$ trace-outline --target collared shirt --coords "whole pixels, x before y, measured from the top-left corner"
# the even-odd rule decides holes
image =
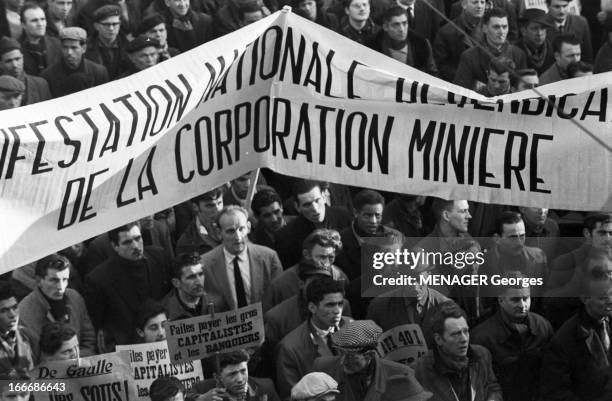
[[[250,271],[249,260],[247,250],[246,246],[244,251],[238,255],[230,254],[224,247],[223,250],[225,261],[226,270],[229,284],[229,289],[236,304],[238,304],[235,286],[234,271],[234,259],[238,256],[238,263],[241,274],[245,292],[247,303],[251,304],[251,290]]]
[[[333,326],[331,326],[326,330],[321,329],[316,326],[311,319],[311,324],[314,329],[315,334],[321,338],[325,340],[327,340],[327,336],[335,332],[336,328]]]

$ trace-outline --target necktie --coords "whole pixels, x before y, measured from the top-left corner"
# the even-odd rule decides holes
[[[410,8],[409,6],[407,10],[408,24],[408,28],[410,29],[414,29],[414,11],[412,5]]]
[[[599,335],[603,345],[606,352],[609,352],[611,343],[606,320],[603,320],[600,325],[599,330]]]
[[[246,294],[245,292],[244,285],[242,277],[239,266],[239,259],[237,255],[233,260],[234,270],[235,287],[238,306],[239,308],[242,307],[247,306]]]

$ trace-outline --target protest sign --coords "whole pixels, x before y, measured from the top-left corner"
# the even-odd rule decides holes
[[[263,343],[265,336],[261,303],[260,302],[228,312],[216,313],[213,317],[209,315],[180,320],[168,321],[164,323],[171,360],[176,363],[190,361],[207,357],[220,353],[224,353],[259,345]]]
[[[612,164],[612,125],[608,99],[612,72],[540,87],[544,100],[531,90],[490,99],[415,70],[285,10],[130,77],[50,101],[0,113],[0,273],[36,260],[55,251],[186,200],[256,168],[267,167],[284,174],[390,191],[503,204],[578,210],[612,210]]]
[[[30,373],[33,380],[42,380],[61,384],[60,389],[57,385],[54,390],[47,392],[33,393],[36,400],[67,401],[75,401],[79,400],[88,401],[110,400],[119,401],[136,401],[136,388],[133,380],[127,352],[116,352],[71,360],[44,362],[35,367]]]
[[[137,399],[143,401],[149,401],[149,389],[154,380],[163,376],[174,376],[182,382],[186,389],[190,389],[195,382],[203,379],[203,375],[201,361],[196,360],[183,363],[173,364],[170,359],[169,355],[168,346],[166,341],[158,341],[160,342],[126,345],[119,345],[115,348],[119,351],[125,351],[129,353],[129,358],[132,369],[137,392]]]
[[[378,344],[377,349],[380,355],[385,359],[413,366],[419,358],[423,356],[428,350],[421,328],[418,324],[405,324],[396,327],[383,333],[380,338]]]

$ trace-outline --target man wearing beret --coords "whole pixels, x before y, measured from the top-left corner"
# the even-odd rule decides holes
[[[38,76],[42,70],[61,59],[61,45],[59,39],[47,35],[47,23],[45,13],[41,7],[35,3],[27,3],[22,10],[22,24],[24,28],[24,33],[20,40],[22,49],[23,57],[24,70],[29,74]]]
[[[190,0],[164,0],[167,10],[164,16],[166,20],[168,28],[168,44],[184,52],[194,48],[213,39],[213,21],[211,17],[206,14],[192,10],[190,4]]]
[[[166,24],[164,19],[159,13],[155,13],[144,18],[138,30],[139,34],[158,41],[160,45],[158,49],[159,53],[159,58],[158,62],[164,61],[180,53],[178,49],[168,46],[167,40],[168,34]]]
[[[89,39],[85,56],[88,59],[94,62],[105,66],[108,72],[110,80],[115,79],[122,72],[129,68],[129,63],[125,49],[128,43],[127,38],[120,32],[121,20],[120,22],[121,8],[116,5],[106,5],[97,9],[93,15],[93,26],[95,30]]]
[[[394,375],[405,375],[414,380],[414,371],[406,365],[380,358],[377,353],[376,348],[378,344],[378,340],[382,333],[382,329],[371,320],[358,320],[348,323],[332,335],[332,342],[338,355],[331,357],[327,356],[316,359],[312,371],[327,373],[338,382],[338,388],[342,389],[340,394],[335,398],[339,401],[381,401],[386,385],[387,380]]]
[[[17,79],[11,76],[6,75],[2,75],[0,78],[0,110],[4,110],[9,109],[20,107],[25,87],[23,83]]]
[[[108,73],[105,67],[84,58],[86,47],[87,35],[84,29],[77,27],[64,28],[60,33],[60,38],[62,46],[62,59],[58,62],[50,66],[41,72],[41,76],[46,79],[49,84],[52,96],[56,98],[99,85],[108,82]],[[79,85],[75,85],[73,76],[78,76],[78,81]]]
[[[140,36],[129,42],[126,47],[126,51],[129,59],[130,65],[118,78],[122,78],[138,72],[157,64],[159,59],[159,41],[144,36]]]
[[[24,72],[24,57],[21,49],[21,45],[14,39],[4,37],[0,39],[0,68],[4,74],[10,75],[23,83],[24,87],[24,92],[19,106],[35,103],[50,99],[51,95],[48,84],[43,78],[30,75]]]

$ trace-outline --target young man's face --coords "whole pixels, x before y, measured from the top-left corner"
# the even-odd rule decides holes
[[[120,16],[111,16],[93,24],[98,32],[101,39],[108,43],[113,43],[116,39],[119,33],[120,27]]]
[[[167,32],[165,24],[163,22],[145,32],[145,36],[149,38],[158,40],[158,41],[163,48],[166,45],[167,41]]]
[[[269,205],[261,207],[259,211],[258,221],[265,227],[265,229],[271,232],[275,232],[282,228],[284,220],[283,213],[283,208],[279,203],[275,201]]]
[[[312,21],[315,21],[317,17],[317,8],[316,1],[314,0],[302,0],[304,1],[300,1],[298,5],[298,9],[301,10],[305,17]]]
[[[531,21],[521,28],[521,32],[523,37],[527,43],[535,46],[539,46],[543,45],[546,39],[546,35],[547,31],[545,26],[537,22]]]
[[[197,208],[199,220],[203,223],[214,222],[216,219],[219,213],[223,208],[224,205],[222,196],[218,196],[217,198],[211,199],[202,200],[197,203]]]
[[[465,357],[467,354],[469,343],[469,328],[467,322],[463,316],[459,318],[446,318],[444,325],[444,331],[442,334],[434,333],[434,338],[439,348],[446,354],[456,357]]]
[[[495,46],[500,46],[504,44],[506,40],[508,32],[508,21],[507,17],[491,17],[487,23],[483,25],[483,32],[486,36],[488,41]]]
[[[317,304],[310,302],[308,308],[312,315],[313,323],[319,328],[325,330],[332,326],[336,326],[340,323],[344,304],[344,297],[342,293],[333,293],[329,294],[325,294],[323,299]]]
[[[15,297],[11,297],[0,301],[0,333],[4,334],[9,331],[13,331],[17,330],[18,322],[18,305],[17,301]]]
[[[320,187],[316,186],[307,192],[296,196],[296,207],[299,213],[303,215],[308,220],[313,223],[321,223],[325,218],[325,201],[321,192]]]
[[[128,260],[135,261],[142,259],[144,250],[143,242],[139,226],[133,226],[127,231],[119,231],[117,244],[111,243],[114,249],[120,257]]]
[[[71,339],[63,342],[59,350],[53,355],[49,356],[48,360],[52,361],[76,359],[79,358],[79,343],[78,338],[75,334]]]
[[[574,45],[567,43],[562,43],[561,47],[559,52],[555,52],[554,56],[556,63],[561,69],[565,69],[569,64],[573,62],[577,62],[581,60],[581,50],[580,45]]]
[[[149,319],[142,330],[138,329],[138,334],[142,337],[144,342],[148,343],[160,341],[166,339],[165,329],[164,328],[163,323],[167,321],[167,317],[164,312]]]
[[[376,234],[379,230],[382,224],[382,218],[384,207],[382,204],[367,204],[362,206],[360,210],[355,213],[357,224],[360,229],[369,234]]]
[[[594,229],[590,232],[585,230],[585,234],[590,243],[592,247],[602,252],[609,253],[612,248],[612,223],[607,223],[597,222]]]
[[[246,393],[248,384],[248,370],[247,361],[233,365],[229,365],[223,368],[220,375],[220,378],[224,386],[230,394],[234,396],[243,395]]]
[[[486,7],[486,0],[462,0],[461,3],[463,9],[465,13],[474,18],[481,18],[484,14]]]
[[[462,232],[464,233],[468,231],[469,222],[472,216],[469,211],[469,205],[468,201],[464,200],[454,201],[452,207],[450,211],[444,211],[443,214],[445,214],[448,222],[451,227],[458,232]]]
[[[62,300],[68,286],[70,274],[70,269],[68,268],[61,270],[50,268],[48,268],[45,277],[39,279],[39,286],[42,293],[49,298],[55,300]]]
[[[48,0],[49,10],[51,15],[60,20],[65,20],[68,16],[71,10],[72,10],[73,2],[72,0]]]
[[[539,86],[539,79],[537,74],[533,75],[525,75],[521,77],[518,81],[517,87],[517,91],[519,91],[531,89],[535,88]]]
[[[350,3],[349,7],[345,8],[345,12],[349,19],[358,22],[367,21],[370,16],[370,5],[369,0],[354,0]]]
[[[510,75],[507,71],[500,74],[493,70],[489,70],[487,76],[487,88],[491,96],[497,96],[509,93],[510,85]]]
[[[395,41],[405,41],[407,37],[408,33],[408,20],[407,15],[403,14],[405,15],[395,16],[390,18],[387,22],[383,23],[383,29],[390,38]]]
[[[0,59],[1,64],[0,65],[5,74],[13,76],[15,78],[20,79],[23,74],[23,55],[20,49],[16,49],[4,53]]]
[[[189,0],[164,0],[166,5],[174,16],[185,16],[189,10],[190,6]]]
[[[86,45],[82,44],[76,40],[64,39],[62,42],[62,53],[65,63],[72,69],[77,69],[81,62],[86,49]]]
[[[24,12],[22,22],[25,32],[30,36],[35,38],[39,38],[45,36],[47,23],[44,11],[40,8],[32,8]]]
[[[181,277],[180,279],[173,278],[172,281],[173,285],[180,291],[192,298],[201,298],[204,294],[204,275],[202,265],[198,263],[198,264],[183,267]]]
[[[526,234],[524,222],[520,220],[519,222],[510,224],[503,224],[502,232],[497,241],[497,245],[501,251],[507,254],[520,254],[524,248],[525,244],[525,238]]]
[[[520,210],[523,216],[524,220],[533,226],[543,226],[546,222],[549,209],[547,208],[526,207],[522,207]]]
[[[548,7],[549,13],[554,20],[560,23],[564,21],[567,17],[569,13],[569,0],[551,0],[550,6]]]

